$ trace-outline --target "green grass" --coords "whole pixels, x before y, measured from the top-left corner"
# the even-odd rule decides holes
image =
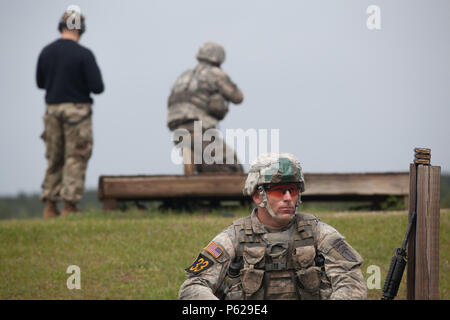
[[[41,219],[4,220],[0,222],[0,299],[177,299],[178,288],[185,279],[184,270],[197,256],[200,250],[218,233],[231,224],[235,218],[249,214],[246,209],[234,211],[235,217],[224,217],[215,212],[208,214],[165,213],[135,211],[106,213],[95,211],[69,217],[45,221]],[[366,279],[370,275],[366,273],[368,265],[378,265],[381,269],[381,287],[384,281],[394,249],[400,245],[406,228],[406,211],[386,212],[317,212],[309,211],[318,215],[325,222],[335,227],[364,258],[363,273]],[[450,299],[449,235],[450,227],[450,209],[441,210],[440,251],[440,299]],[[81,270],[81,290],[68,290],[65,283],[70,275],[65,272],[69,265],[78,265]],[[369,299],[380,299],[381,290],[368,290]],[[405,299],[405,274],[398,298]]]

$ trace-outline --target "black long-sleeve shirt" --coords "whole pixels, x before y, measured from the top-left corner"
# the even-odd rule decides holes
[[[90,96],[90,92],[98,94],[104,91],[104,86],[100,70],[93,54],[90,50],[69,39],[58,39],[45,47],[41,52],[38,59],[36,76],[37,86],[46,90],[45,100],[47,104],[54,104],[68,102],[94,102]]]

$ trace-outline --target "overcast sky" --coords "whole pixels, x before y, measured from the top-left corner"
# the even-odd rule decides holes
[[[0,0],[1,57],[0,62],[0,147],[2,152],[0,170],[0,195],[13,195],[19,192],[39,192],[46,167],[44,143],[39,137],[43,130],[44,91],[37,88],[35,81],[36,61],[42,47],[58,38],[57,22],[68,5],[77,4],[86,17],[87,31],[79,42],[94,52],[105,82],[105,93],[94,97],[94,148],[87,172],[86,183],[87,188],[97,188],[99,175],[149,174],[182,174],[182,167],[171,162],[172,137],[166,125],[167,113],[167,100],[172,84],[180,73],[196,65],[195,55],[200,45],[206,41],[216,41],[225,47],[227,56],[223,68],[244,92],[244,102],[240,105],[230,105],[230,112],[220,124],[220,129],[279,129],[280,151],[293,153],[301,162],[305,172],[362,172],[407,171],[413,158],[413,148],[417,146],[429,147],[432,151],[432,164],[441,166],[444,173],[450,170],[450,1],[366,1],[362,0],[344,1],[240,1],[236,0],[220,1],[80,1],[49,1]],[[369,30],[366,23],[370,15],[365,12],[371,4],[380,7],[381,30]],[[248,158],[244,166],[248,171]]]

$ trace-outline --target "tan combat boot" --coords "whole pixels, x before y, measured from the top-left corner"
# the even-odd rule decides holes
[[[45,219],[52,218],[56,217],[60,215],[60,213],[56,205],[56,203],[55,201],[47,200],[45,202],[45,207],[43,213],[43,218]]]
[[[62,216],[70,216],[71,214],[80,212],[80,211],[76,206],[76,204],[68,201],[64,201],[64,205],[63,209],[61,213]]]

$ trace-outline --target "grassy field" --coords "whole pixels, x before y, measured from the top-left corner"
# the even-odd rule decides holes
[[[209,214],[165,213],[136,211],[105,213],[97,211],[46,221],[40,219],[4,220],[0,222],[0,299],[177,299],[178,288],[185,279],[184,270],[197,256],[200,250],[218,233],[233,222],[235,218],[249,214],[247,209],[234,210],[235,217],[226,217],[214,212]],[[335,227],[364,258],[362,269],[364,277],[368,279],[367,266],[376,265],[381,268],[381,288],[384,281],[394,249],[400,245],[406,228],[407,218],[406,211],[366,212],[313,212],[323,221]],[[440,245],[440,299],[450,299],[450,238],[450,209],[442,209],[441,214]],[[81,290],[68,290],[66,284],[68,277],[66,270],[69,265],[78,265],[81,270]],[[368,299],[380,299],[381,290],[368,290]],[[402,282],[398,298],[404,300],[406,284]]]

